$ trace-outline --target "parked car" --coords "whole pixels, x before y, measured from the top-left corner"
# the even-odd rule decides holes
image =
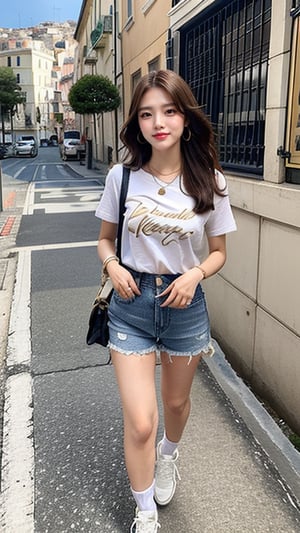
[[[2,144],[0,146],[0,159],[4,159],[5,156],[7,151],[6,148],[6,146]]]
[[[79,160],[85,153],[85,144],[81,144],[80,139],[65,139],[63,142],[61,150],[62,158],[63,160],[67,160],[69,158],[75,158]]]
[[[5,156],[6,158],[9,157],[13,157],[14,155],[14,144],[12,143],[5,143],[6,152]]]
[[[49,139],[45,138],[41,138],[40,141],[40,145],[41,147],[45,147],[49,146],[50,142]]]
[[[78,141],[81,137],[80,131],[78,130],[65,130],[63,134],[63,138],[64,140],[71,139],[78,139]]]
[[[37,143],[34,137],[35,136],[25,135],[24,135],[19,137],[19,138],[16,142],[14,147],[14,151],[16,156],[28,155],[31,157],[36,157],[38,153],[38,148]]]
[[[56,135],[51,135],[49,139],[49,145],[52,146],[57,146],[58,144],[58,136]]]
[[[8,157],[12,157],[14,154],[14,147],[12,143],[6,143],[0,145],[0,159],[3,159]]]

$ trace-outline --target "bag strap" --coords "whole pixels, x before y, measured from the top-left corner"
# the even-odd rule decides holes
[[[125,205],[128,188],[130,172],[129,168],[123,165],[122,180],[119,203],[119,219],[117,235],[117,255],[119,258],[121,264],[121,241],[123,225],[124,221]],[[100,366],[105,366],[110,365],[111,361],[111,352],[109,355],[108,361],[104,363],[100,363],[99,367]]]
[[[122,233],[124,221],[125,205],[127,194],[129,182],[130,170],[129,168],[123,165],[122,181],[120,193],[119,206],[119,219],[117,235],[117,250],[116,254],[120,260],[120,264],[122,263],[121,256],[121,243]]]

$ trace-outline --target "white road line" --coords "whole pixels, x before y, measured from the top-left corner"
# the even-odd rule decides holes
[[[28,187],[23,214],[26,215],[33,215],[36,210],[44,210],[45,214],[53,213],[88,212],[95,210],[103,191],[103,186],[85,186],[58,188],[47,188],[39,189],[35,187],[36,182],[31,182]],[[63,198],[67,198],[71,196],[79,197],[80,201],[74,202],[56,203],[52,202],[48,203],[34,203],[34,197],[35,193],[40,194],[40,199]]]
[[[14,248],[14,252],[31,251],[40,251],[58,249],[74,248],[85,247],[96,247],[98,243],[98,241],[82,241],[84,242],[60,243],[48,244],[38,245],[34,245]]]
[[[23,171],[26,167],[22,167],[14,174],[14,178],[17,179],[17,178]]]
[[[32,414],[32,381],[29,373],[25,372],[9,377],[6,382],[3,433],[3,444],[1,476],[1,520],[0,525],[2,533],[34,533],[34,452],[32,436],[33,431]]]
[[[31,271],[31,255],[29,250],[21,250],[19,255],[15,286],[12,304],[9,329],[7,366],[9,367],[20,364],[29,364],[31,359],[30,323],[31,319],[30,309]]]
[[[29,364],[31,358],[30,321],[30,251],[22,251],[20,255],[18,264],[16,282],[13,300],[10,325],[9,346],[7,365],[11,374],[6,381],[5,388],[1,477],[1,531],[8,533],[16,533],[20,531],[24,533],[34,533],[34,460],[33,429],[32,380],[30,372],[25,371],[13,374],[14,366],[20,364]]]
[[[41,174],[41,178],[39,179],[43,180],[46,180],[47,178],[46,169],[46,165],[42,165]]]
[[[33,215],[37,210],[44,211],[44,214],[52,214],[67,213],[90,212],[95,211],[97,206],[99,202],[99,197],[97,201],[81,203],[82,202],[75,202],[71,204],[67,202],[65,203],[37,203],[33,206],[32,213],[28,213]]]
[[[23,211],[23,215],[31,215],[33,214],[34,198],[34,194],[35,186],[33,182],[31,182],[28,187],[26,197]]]
[[[77,186],[53,187],[48,187],[36,188],[36,193],[38,194],[42,194],[51,193],[51,197],[56,195],[59,194],[64,194],[64,195],[73,193],[73,192],[77,193],[80,191],[89,191],[87,192],[96,191],[103,192],[104,188],[103,186],[99,185],[85,185],[83,186],[82,184]]]

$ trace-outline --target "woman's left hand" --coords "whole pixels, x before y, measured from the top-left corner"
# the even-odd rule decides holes
[[[185,308],[191,304],[197,286],[199,282],[198,274],[191,270],[176,278],[163,292],[156,296],[156,298],[161,298],[167,296],[166,300],[161,304],[161,307],[181,308]]]

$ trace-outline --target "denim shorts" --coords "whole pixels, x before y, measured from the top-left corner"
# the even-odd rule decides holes
[[[141,355],[155,351],[165,351],[170,356],[180,356],[213,355],[213,349],[211,342],[209,321],[204,293],[200,284],[197,287],[191,304],[185,308],[178,309],[160,306],[164,299],[154,297],[163,292],[170,283],[180,275],[159,275],[137,272],[131,269],[127,268],[134,278],[136,283],[142,295],[127,299],[123,299],[114,290],[108,311],[109,319],[108,323],[110,336],[109,347],[125,355],[136,354]]]

